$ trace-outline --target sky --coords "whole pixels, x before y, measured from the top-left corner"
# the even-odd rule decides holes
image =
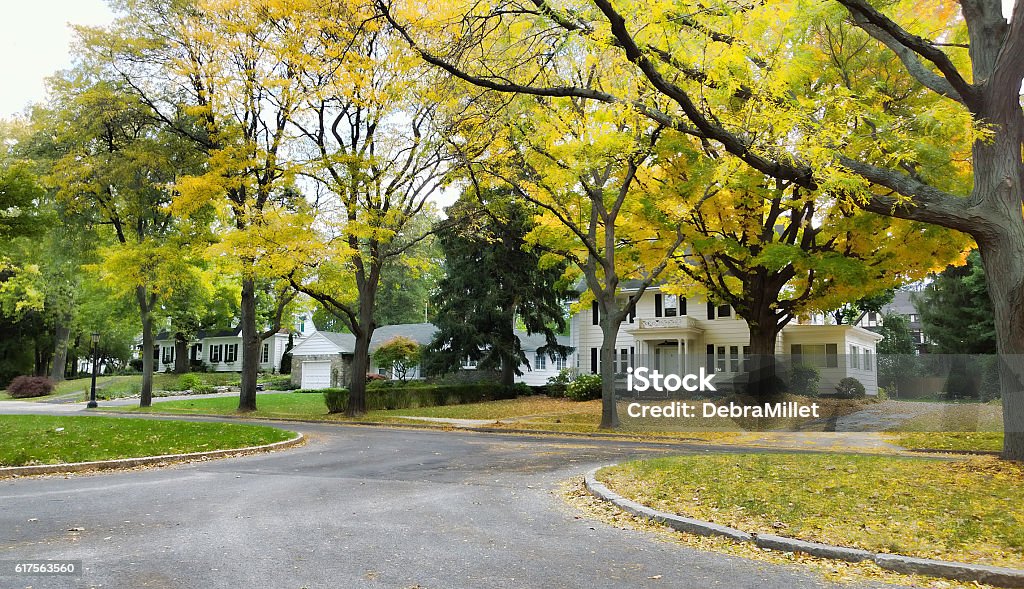
[[[73,37],[67,23],[101,25],[111,22],[112,15],[103,0],[6,0],[11,6],[4,6],[4,18],[0,20],[0,74],[3,86],[0,96],[0,118],[7,118],[22,111],[30,103],[42,101],[45,97],[45,78],[71,65],[70,47]],[[1014,0],[1002,0],[1006,15]]]
[[[0,21],[0,77],[3,85],[0,95],[0,117],[7,118],[22,111],[28,104],[45,99],[45,79],[58,70],[71,66],[70,47],[73,37],[67,23],[94,25],[108,24],[113,17],[103,0],[15,0],[4,3],[4,16]]]

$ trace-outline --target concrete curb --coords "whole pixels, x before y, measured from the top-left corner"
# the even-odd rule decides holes
[[[148,465],[173,463],[257,454],[285,449],[303,444],[306,440],[302,433],[297,433],[295,438],[265,445],[221,450],[109,460],[45,465],[10,467],[0,467],[0,479],[25,476],[133,468]]]
[[[649,519],[683,532],[705,536],[724,536],[738,542],[750,542],[762,548],[786,552],[801,552],[818,557],[854,562],[872,560],[878,567],[900,573],[924,575],[970,582],[975,581],[1001,587],[1014,588],[1024,588],[1024,570],[974,564],[928,559],[881,553],[765,534],[752,534],[710,522],[683,517],[656,510],[621,496],[596,479],[596,474],[602,467],[598,467],[586,473],[584,481],[586,489],[597,498],[610,502],[632,515]]]

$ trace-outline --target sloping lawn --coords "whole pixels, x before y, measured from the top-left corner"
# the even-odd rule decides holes
[[[270,427],[241,424],[206,423],[83,416],[47,416],[20,415],[16,416],[0,416],[0,466],[17,466],[55,464],[240,448],[277,442],[295,437],[294,433]]]
[[[910,449],[964,451],[984,451],[997,452],[1002,450],[1003,441],[1002,426],[1002,407],[997,401],[990,403],[936,403],[934,410],[926,412],[901,424],[897,431],[890,432],[889,436],[895,443]]]
[[[1015,567],[1024,565],[1024,466],[987,457],[952,461],[881,456],[750,454],[675,457],[631,462],[600,470],[598,478],[622,495],[658,509],[707,520],[750,532],[767,533],[876,551]]]

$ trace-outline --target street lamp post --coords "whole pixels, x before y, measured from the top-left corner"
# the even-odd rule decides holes
[[[98,367],[98,346],[100,335],[97,331],[91,334],[91,339],[93,350],[93,360],[91,382],[90,399],[87,405],[87,408],[97,408],[98,406],[96,399],[96,375]]]

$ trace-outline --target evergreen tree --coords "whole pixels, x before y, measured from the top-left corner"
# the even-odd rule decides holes
[[[965,266],[949,266],[919,295],[912,297],[915,305],[920,312],[924,333],[933,344],[932,351],[936,353],[955,354],[996,354],[996,343],[993,305],[989,296],[985,274],[978,251],[972,251],[968,257]]]
[[[543,333],[548,343],[540,350],[553,358],[566,355],[569,350],[557,343],[555,334],[564,330],[566,325],[557,285],[565,266],[543,266],[540,252],[526,247],[526,237],[533,227],[532,218],[523,203],[510,197],[508,192],[491,190],[481,193],[479,203],[465,193],[448,211],[450,218],[462,221],[450,224],[437,235],[443,252],[446,273],[432,302],[437,311],[438,332],[429,346],[424,364],[428,371],[443,372],[457,370],[466,358],[476,361],[481,369],[500,369],[502,384],[511,385],[520,373],[519,365],[529,362],[514,331],[518,320],[529,334]]]

